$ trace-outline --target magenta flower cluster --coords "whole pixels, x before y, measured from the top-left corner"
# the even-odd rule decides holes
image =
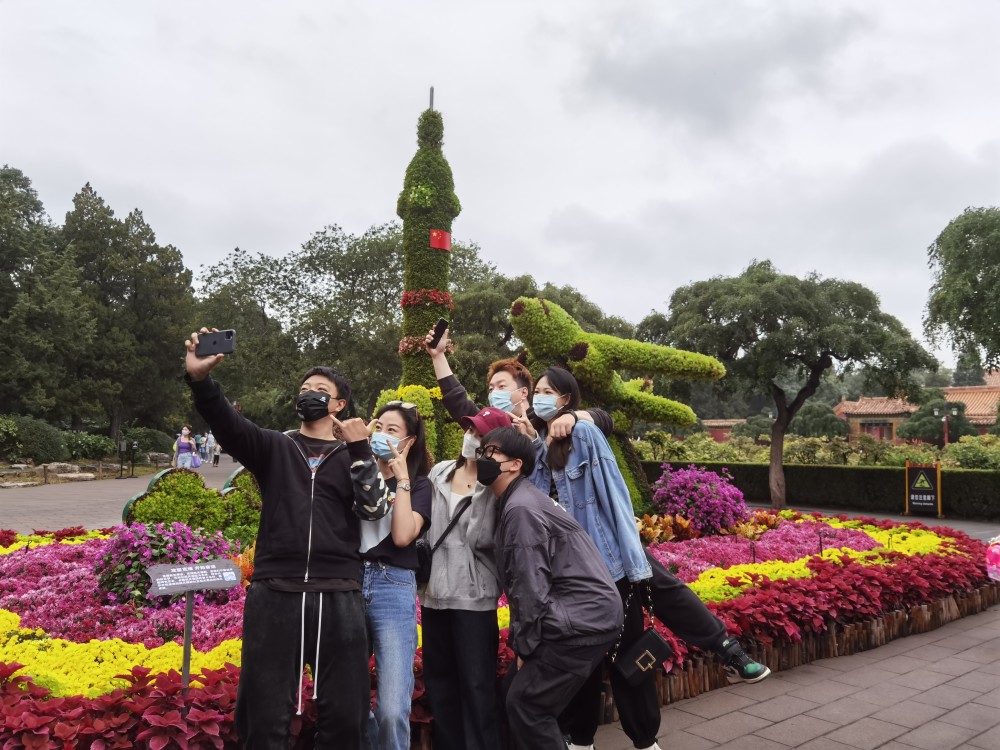
[[[807,520],[800,522],[784,521],[775,529],[765,532],[757,542],[738,536],[718,536],[697,538],[680,543],[670,542],[650,545],[649,551],[682,581],[689,583],[697,579],[700,574],[712,568],[728,568],[734,565],[779,561],[790,562],[818,554],[824,549],[847,547],[858,551],[867,551],[881,546],[873,537],[861,531],[843,528],[835,528],[821,522]]]
[[[99,587],[93,570],[112,541],[96,539],[77,545],[54,544],[23,549],[0,557],[0,608],[18,613],[23,628],[41,628],[52,637],[85,643],[92,639],[106,640],[116,638],[154,648],[169,640],[182,643],[184,612],[184,601],[173,602],[165,608],[111,600]],[[199,650],[207,651],[224,641],[241,637],[244,589],[238,586],[227,591],[226,601],[212,602],[197,593],[193,629],[193,646]]]
[[[732,484],[732,477],[725,468],[721,475],[693,464],[684,469],[675,470],[668,464],[663,464],[664,472],[653,486],[653,504],[661,514],[679,515],[687,519],[703,535],[717,534],[720,530],[729,529],[736,523],[747,519],[751,515],[741,491]]]
[[[168,603],[163,597],[149,597],[151,581],[145,571],[151,565],[159,563],[173,564],[192,563],[220,557],[230,557],[238,551],[231,542],[224,538],[221,531],[209,535],[178,522],[173,523],[145,524],[136,523],[115,528],[102,556],[94,569],[99,585],[108,595],[108,601],[131,601],[139,604],[164,606]]]

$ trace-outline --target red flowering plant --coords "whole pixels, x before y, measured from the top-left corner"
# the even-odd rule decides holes
[[[448,292],[435,289],[420,289],[411,291],[404,291],[401,301],[401,307],[405,308],[410,307],[415,307],[424,305],[429,306],[446,306],[452,311],[455,306],[452,297]]]

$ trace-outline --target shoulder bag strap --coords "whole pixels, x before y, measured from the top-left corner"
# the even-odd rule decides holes
[[[433,554],[441,544],[445,538],[452,530],[459,520],[462,514],[471,504],[472,496],[470,494],[464,498],[463,504],[456,513],[442,534],[431,548],[431,553]]]

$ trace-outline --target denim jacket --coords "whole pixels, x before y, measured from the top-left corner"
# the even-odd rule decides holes
[[[652,574],[638,531],[629,493],[608,441],[598,428],[586,421],[579,421],[571,435],[572,446],[566,466],[563,471],[551,471],[547,463],[547,449],[543,434],[535,440],[536,466],[529,480],[548,495],[553,481],[557,487],[559,504],[574,517],[587,532],[598,548],[613,580],[617,581],[626,575],[631,582],[650,578]]]

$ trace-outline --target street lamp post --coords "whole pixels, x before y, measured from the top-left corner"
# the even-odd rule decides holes
[[[946,448],[949,444],[949,423],[950,416],[958,416],[958,411],[957,407],[952,407],[952,408],[944,410],[944,414],[942,417],[944,437],[944,447]],[[939,416],[939,409],[935,408],[933,411],[935,416]]]

